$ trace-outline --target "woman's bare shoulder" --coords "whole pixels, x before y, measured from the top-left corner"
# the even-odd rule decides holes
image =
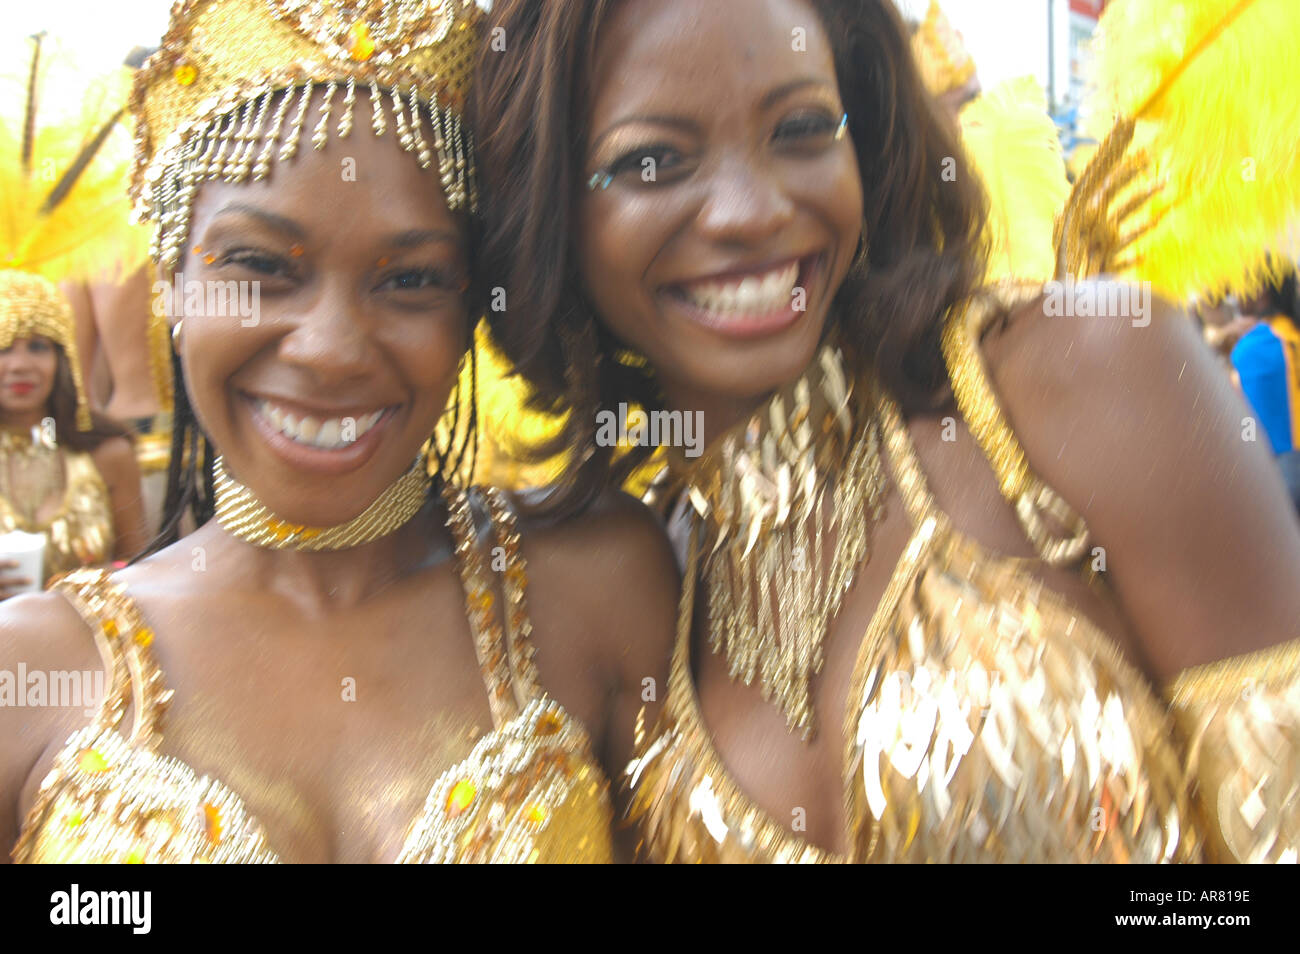
[[[607,491],[579,515],[563,520],[531,519],[521,522],[523,547],[528,566],[530,603],[536,608],[535,616],[563,620],[563,629],[584,642],[591,654],[607,657],[611,655],[640,669],[669,655],[681,577],[660,519],[642,502],[620,491]]]
[[[87,685],[107,685],[102,662],[90,630],[72,605],[56,592],[16,596],[0,604],[0,845],[10,846],[17,837],[19,807],[37,766],[51,749],[89,721],[96,699],[82,698],[82,688]],[[76,688],[75,699],[64,691]]]
[[[1072,286],[1089,314],[1062,314],[1047,296],[1015,313],[1003,331],[986,337],[984,349],[996,393],[1031,468],[1082,514],[1106,555],[1107,573],[1156,676],[1164,678],[1193,665],[1263,647],[1295,636],[1295,620],[1300,617],[1300,534],[1279,473],[1248,407],[1233,389],[1185,314],[1139,287],[1101,280]]]

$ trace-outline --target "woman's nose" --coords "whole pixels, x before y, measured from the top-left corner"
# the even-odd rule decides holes
[[[716,242],[751,245],[765,240],[789,224],[793,217],[794,207],[783,182],[773,172],[762,167],[750,157],[736,157],[722,162],[708,181],[708,193],[697,219],[698,228],[707,237]]]
[[[335,384],[373,371],[376,354],[369,325],[359,304],[352,294],[339,290],[322,294],[307,312],[298,317],[293,328],[280,342],[278,353],[281,360],[309,372],[322,384]]]

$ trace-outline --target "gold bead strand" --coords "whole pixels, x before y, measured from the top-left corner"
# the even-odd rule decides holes
[[[403,111],[403,105],[401,99],[400,89],[396,87],[390,91],[392,108],[394,115],[394,124],[398,141],[404,151],[409,152],[413,151],[413,144]]]
[[[292,121],[290,129],[279,154],[279,161],[285,161],[292,159],[296,154],[306,111],[315,85],[310,79],[302,88],[296,111]]]
[[[372,107],[372,127],[375,137],[382,137],[386,130],[386,123],[384,115],[382,98],[377,83],[371,82],[370,91]]]
[[[196,178],[196,182],[205,181],[214,177],[218,174],[222,164],[221,153],[226,143],[228,130],[237,120],[235,113],[229,113],[224,115],[216,122],[209,127],[212,138],[211,148],[206,151],[206,160],[199,174]]]
[[[234,134],[229,141],[229,147],[226,151],[220,172],[221,178],[226,182],[234,182],[238,156],[252,127],[254,108],[252,101],[245,101],[240,110],[238,122],[232,129]]]
[[[313,148],[318,151],[324,148],[328,138],[328,126],[333,96],[337,87],[337,83],[331,82],[325,85],[325,94],[321,105],[318,111],[319,118],[314,130],[312,140]]]
[[[413,85],[408,93],[409,122],[418,160],[422,168],[428,168],[431,161],[431,156],[421,130],[422,116],[415,88]]]
[[[247,181],[252,166],[254,154],[257,150],[258,143],[265,133],[265,121],[268,108],[273,94],[269,92],[263,94],[258,98],[256,116],[239,158],[235,174],[236,181],[241,182]]]
[[[292,90],[284,90],[281,96],[273,118],[271,128],[253,170],[253,181],[258,181],[266,177],[269,172],[271,160],[280,135],[284,120],[292,104],[293,99]]]
[[[355,79],[350,76],[347,82],[343,106],[337,129],[337,134],[340,139],[346,139],[350,134],[353,124],[354,103],[355,95]]]
[[[463,138],[461,130],[460,118],[454,115],[452,122],[453,136],[453,143],[456,154],[455,166],[456,172],[456,179],[455,200],[451,207],[454,209],[463,207],[465,203],[466,189],[464,178],[465,163]]]

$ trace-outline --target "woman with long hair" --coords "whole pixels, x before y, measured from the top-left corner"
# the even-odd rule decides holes
[[[113,420],[92,410],[85,391],[71,305],[58,284],[73,283],[111,264],[129,244],[128,205],[123,191],[127,158],[112,147],[119,116],[100,102],[98,80],[88,81],[83,108],[66,108],[47,81],[51,62],[66,68],[61,49],[50,50],[40,34],[29,39],[25,57],[10,56],[6,72],[21,63],[22,76],[6,75],[7,86],[24,92],[0,104],[0,189],[6,210],[0,228],[0,532],[39,535],[43,542],[13,536],[10,554],[0,554],[0,600],[73,569],[135,556],[147,542],[140,477],[128,433]],[[8,559],[25,550],[28,560]]]
[[[33,581],[16,576],[16,563],[7,560],[0,578],[0,598],[11,596],[15,588],[44,583],[49,578],[81,566],[127,559],[139,553],[147,541],[138,468],[127,431],[105,415],[89,410],[89,427],[78,424],[78,395],[66,327],[53,320],[35,326],[20,319],[0,351],[0,529],[45,535],[43,579]],[[55,287],[33,275],[22,277],[25,288],[45,299],[36,308],[64,314],[69,310]],[[9,291],[16,291],[15,280],[6,282]]]
[[[170,288],[176,375],[173,460],[162,535],[149,555],[116,574],[75,572],[50,593],[12,601],[0,615],[4,661],[29,671],[93,670],[102,656],[109,678],[91,725],[69,703],[0,711],[0,835],[19,861],[609,861],[612,844],[607,770],[629,757],[634,719],[667,659],[676,571],[651,514],[609,495],[584,517],[558,526],[522,523],[504,493],[459,484],[472,456],[472,399],[460,385],[477,296],[470,287],[470,215],[476,202],[472,140],[461,123],[480,17],[473,3],[391,3],[356,13],[275,0],[185,0],[177,5],[159,51],[139,74],[132,100],[139,149],[134,190],[157,229],[154,255]],[[184,512],[199,526],[181,537]],[[131,731],[120,725],[130,699]]]
[[[983,201],[950,130],[924,92],[899,17],[888,0],[560,0],[502,0],[491,15],[505,48],[482,53],[475,112],[485,206],[484,275],[504,289],[508,308],[489,316],[506,354],[528,377],[542,406],[569,407],[570,468],[560,508],[576,507],[647,458],[644,445],[625,453],[597,438],[597,422],[622,403],[702,417],[708,448],[695,460],[671,449],[667,487],[686,571],[670,685],[661,720],[643,734],[627,775],[635,820],[650,858],[693,861],[1143,861],[1293,858],[1300,841],[1298,813],[1300,538],[1267,457],[1240,438],[1244,410],[1184,319],[1159,302],[1122,321],[1130,290],[1102,281],[1069,284],[1071,310],[1040,289],[981,291]]]

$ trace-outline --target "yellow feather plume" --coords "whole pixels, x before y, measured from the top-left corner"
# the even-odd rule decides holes
[[[1057,130],[1049,115],[1044,91],[1031,76],[1002,83],[965,106],[959,117],[963,144],[979,175],[989,199],[987,238],[990,250],[988,280],[994,282],[1008,279],[1044,282],[1052,278],[1056,267],[1052,241],[1054,220],[1070,191]]]
[[[148,249],[148,230],[131,224],[126,190],[131,152],[130,132],[122,116],[129,88],[129,75],[125,68],[109,77],[89,78],[78,73],[61,55],[42,44],[34,82],[29,82],[34,43],[28,42],[7,59],[11,73],[0,78],[0,268],[35,274],[54,282],[94,278],[107,272],[122,273],[144,262]],[[30,159],[23,153],[30,142]]]
[[[1098,112],[1136,119],[1133,149],[1145,151],[1150,160],[1149,174],[1133,190],[1159,182],[1163,186],[1144,214],[1152,229],[1131,243],[1132,278],[1149,281],[1158,292],[1180,301],[1196,293],[1254,292],[1271,271],[1264,254],[1270,249],[1287,251],[1300,210],[1300,103],[1294,65],[1300,29],[1300,3],[1295,0],[1113,0],[1103,14],[1096,51]]]

